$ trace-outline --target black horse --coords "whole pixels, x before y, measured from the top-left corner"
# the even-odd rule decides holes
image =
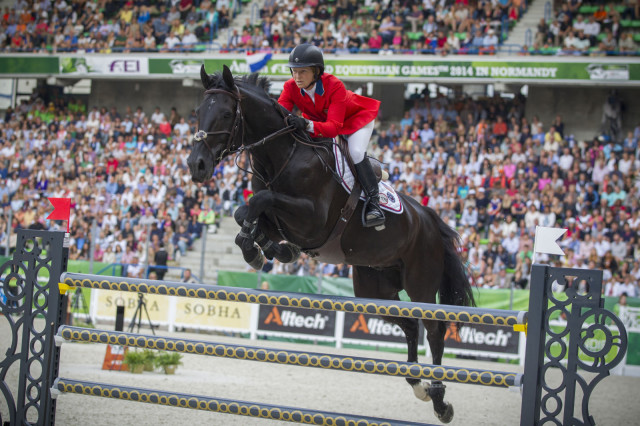
[[[274,257],[284,262],[293,262],[301,250],[312,253],[326,242],[340,216],[349,196],[336,180],[331,169],[334,159],[331,150],[322,148],[323,144],[308,144],[286,124],[285,118],[289,113],[268,95],[269,80],[254,74],[234,79],[226,65],[222,73],[208,75],[202,66],[201,79],[205,89],[205,97],[198,109],[199,131],[195,137],[188,163],[194,181],[203,182],[211,178],[216,165],[229,154],[245,151],[250,153],[253,174],[252,185],[255,194],[244,208],[239,208],[234,217],[243,226],[235,241],[243,250],[244,259],[257,269],[263,265],[262,251],[269,258]],[[360,221],[362,203],[358,203],[354,217],[346,225],[340,241],[345,263],[352,264],[355,295],[359,297],[398,300],[398,293],[404,289],[413,302],[435,303],[439,291],[440,303],[464,306],[475,305],[465,268],[458,254],[459,238],[456,232],[444,223],[434,211],[421,205],[412,198],[401,195],[405,213],[387,215],[386,227],[379,231],[363,227]],[[445,389],[441,382],[424,383],[416,379],[407,379],[417,398],[426,401],[433,400],[435,413],[442,422],[449,422],[453,416],[452,405],[444,401]],[[434,364],[441,365],[446,327],[445,322],[424,320]],[[417,352],[419,323],[414,319],[385,317],[386,320],[399,325],[406,335],[409,362],[417,362]],[[320,254],[318,260],[326,259]]]

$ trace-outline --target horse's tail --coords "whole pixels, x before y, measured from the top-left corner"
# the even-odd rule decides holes
[[[475,302],[466,267],[464,265],[460,256],[460,249],[461,243],[459,234],[447,224],[436,214],[439,229],[443,239],[444,247],[444,271],[443,278],[440,284],[439,295],[440,304],[444,304],[462,306],[475,306]]]

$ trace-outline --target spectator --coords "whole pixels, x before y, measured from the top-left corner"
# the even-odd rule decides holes
[[[199,41],[195,34],[194,34],[187,28],[185,28],[185,30],[181,40],[182,46],[182,47],[189,48],[198,43]]]
[[[191,246],[192,242],[191,235],[187,231],[186,225],[180,225],[177,231],[173,236],[172,242],[175,248],[173,255],[174,258],[177,258],[178,253],[183,257],[185,256],[186,252]]]
[[[193,276],[190,269],[189,268],[185,268],[183,271],[182,281],[183,283],[196,284],[197,282]]]
[[[154,263],[157,267],[150,269],[155,272],[158,280],[163,280],[166,273],[167,269],[168,254],[166,250],[163,242],[160,242],[159,249],[155,252],[154,257]]]
[[[629,32],[623,32],[621,35],[620,40],[618,45],[620,52],[626,53],[637,52],[638,50],[638,46],[633,39]]]
[[[491,29],[489,29],[486,35],[483,40],[483,47],[487,49],[491,49],[492,50],[496,48],[499,42],[498,38],[495,33],[495,30]]]

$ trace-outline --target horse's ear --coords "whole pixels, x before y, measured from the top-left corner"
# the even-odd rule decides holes
[[[225,83],[229,88],[229,89],[233,89],[235,86],[235,80],[234,82],[233,76],[228,66],[224,65],[223,66],[223,79]]]
[[[207,74],[204,63],[201,67],[200,74],[202,83],[205,89],[207,89],[211,86],[212,82],[212,78]]]

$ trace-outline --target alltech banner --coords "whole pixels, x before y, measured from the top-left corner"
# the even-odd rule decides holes
[[[485,352],[500,353],[514,355],[518,355],[520,334],[509,327],[504,327],[474,324],[465,324],[462,328],[458,329],[455,324],[449,322],[445,340],[445,349],[463,350],[470,352]]]
[[[345,313],[343,332],[343,339],[373,342],[378,342],[406,344],[405,334],[399,326],[388,322],[379,317],[365,314]],[[424,340],[424,327],[420,325],[419,343]]]
[[[257,330],[278,333],[292,333],[304,335],[335,337],[336,316],[336,312],[287,307],[260,305]]]
[[[399,81],[418,81],[424,78],[434,81],[458,81],[479,82],[506,81],[562,83],[576,84],[614,82],[624,85],[640,85],[640,62],[628,58],[546,57],[514,57],[518,60],[461,55],[442,59],[433,56],[413,55],[395,55],[387,58],[374,55],[352,55],[338,56],[327,53],[325,57],[326,71],[343,78],[364,81],[386,81],[390,78]],[[250,73],[246,55],[213,53],[185,55],[104,54],[66,55],[53,56],[45,55],[4,55],[0,57],[0,76],[30,77],[69,76],[90,78],[94,77],[169,78],[199,77],[199,69],[203,63],[210,73],[222,70],[223,65],[229,66],[232,72],[238,74]],[[286,55],[279,54],[273,56],[261,72],[269,77],[281,79],[290,77]]]

